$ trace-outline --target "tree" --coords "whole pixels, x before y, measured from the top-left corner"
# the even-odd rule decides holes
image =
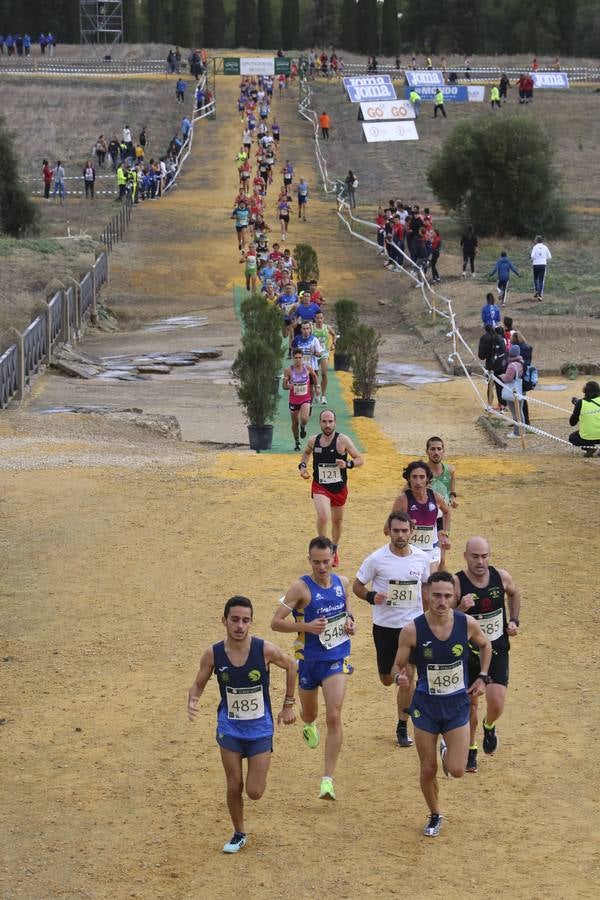
[[[378,19],[377,0],[359,0],[358,4],[357,35],[357,48],[359,52],[370,55],[379,53],[379,40]]]
[[[314,12],[313,45],[316,46],[324,47],[334,42],[335,34],[335,26],[336,10],[334,0],[314,0]]]
[[[299,0],[282,0],[281,13],[281,22],[282,44],[283,49],[292,49],[297,44],[299,27]]]
[[[356,51],[357,41],[356,35],[357,31],[357,7],[356,0],[342,0],[342,4],[340,16],[340,20],[339,37],[338,41],[341,48],[347,51]]]
[[[553,150],[549,136],[540,125],[519,115],[508,117],[500,116],[484,120],[465,121],[457,125],[431,163],[427,175],[428,183],[445,209],[456,213],[465,222],[471,223],[479,234],[507,233],[519,236],[530,236],[539,231],[551,236],[565,233],[567,226],[566,206],[560,192],[560,183],[553,164]]]
[[[172,8],[171,21],[171,36],[173,41],[176,45],[188,47],[193,43],[192,10],[192,0],[174,0]]]
[[[224,46],[225,40],[226,17],[223,0],[204,0],[204,14],[203,21],[204,43],[206,47],[213,48],[219,48]]]
[[[386,56],[396,56],[399,51],[399,33],[398,10],[398,0],[384,0],[382,16],[381,45],[382,53]]]
[[[235,21],[235,33],[234,42],[235,46],[240,46],[252,48],[256,47],[258,42],[257,27],[257,17],[256,0],[236,0]]]
[[[149,42],[162,42],[170,40],[170,34],[165,35],[165,5],[164,0],[147,0],[147,29]]]
[[[37,230],[38,213],[23,183],[19,181],[17,157],[12,134],[8,131],[4,118],[0,116],[0,170],[2,174],[0,181],[0,232],[15,238],[22,237]]]
[[[259,0],[258,5],[258,41],[257,46],[261,49],[273,49],[275,44],[273,29],[273,25],[271,4],[270,0]]]

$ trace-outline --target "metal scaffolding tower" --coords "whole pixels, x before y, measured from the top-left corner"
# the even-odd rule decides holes
[[[110,51],[115,44],[122,43],[123,39],[123,0],[80,0],[80,43],[89,45],[102,49],[106,52]]]

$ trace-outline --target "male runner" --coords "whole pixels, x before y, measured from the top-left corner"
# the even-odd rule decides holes
[[[222,847],[225,853],[237,853],[247,842],[243,813],[243,782],[242,759],[247,758],[246,793],[250,799],[259,800],[265,791],[267,774],[271,758],[274,727],[269,691],[270,663],[286,670],[286,692],[282,708],[277,717],[277,724],[291,724],[295,723],[294,698],[296,672],[294,660],[273,643],[250,636],[253,612],[252,602],[244,596],[233,596],[226,602],[222,619],[226,632],[225,640],[211,646],[202,653],[199,670],[188,694],[188,718],[193,722],[197,714],[199,700],[212,674],[216,674],[221,697],[217,713],[217,729],[216,736],[227,781],[227,803],[234,830],[233,837]]]
[[[456,593],[455,603],[456,608],[473,616],[491,642],[492,650],[491,665],[489,669],[490,682],[486,687],[486,714],[483,724],[483,749],[485,754],[492,754],[498,749],[499,741],[495,726],[504,709],[509,677],[509,637],[518,635],[521,599],[520,592],[509,573],[503,569],[497,569],[489,565],[490,551],[489,543],[482,537],[473,537],[467,541],[464,553],[467,568],[458,572],[454,577]],[[473,697],[471,706],[469,754],[467,764],[467,772],[477,772],[477,745],[475,737],[478,722],[477,707],[477,698]],[[471,647],[469,658],[469,682],[471,685],[479,670],[480,662],[476,648]],[[508,599],[509,617],[506,612],[505,595]]]
[[[305,320],[300,327],[300,334],[296,336],[292,339],[292,352],[296,349],[300,349],[303,355],[305,364],[309,366],[318,373],[319,361],[323,348],[319,340],[313,334],[311,322]]]
[[[392,512],[397,511],[408,513],[415,524],[415,529],[411,538],[411,544],[428,553],[430,561],[430,571],[435,572],[439,567],[442,549],[451,549],[448,538],[450,530],[450,508],[442,497],[429,487],[433,476],[427,463],[420,460],[409,463],[403,473],[403,477],[409,486],[398,496],[393,505]],[[438,534],[437,523],[438,509],[442,511],[444,530]],[[387,533],[387,520],[383,533]]]
[[[330,351],[335,351],[336,334],[335,330],[329,325],[325,324],[323,312],[319,310],[315,315],[314,323],[312,329],[313,336],[317,338],[323,349],[319,359],[319,365],[321,376],[321,405],[327,405],[326,393],[328,385],[328,362],[330,355]]]
[[[429,466],[433,476],[430,486],[431,490],[440,494],[448,505],[455,510],[458,506],[456,499],[456,484],[455,467],[444,462],[445,448],[442,438],[434,436],[429,438],[426,443],[426,451]],[[438,510],[437,527],[439,532],[443,530],[443,518],[440,510]],[[445,549],[441,551],[440,570],[445,567]]]
[[[341,713],[346,687],[346,676],[353,671],[347,660],[350,652],[350,638],[355,632],[354,620],[348,600],[348,580],[331,572],[333,553],[331,540],[318,536],[310,541],[308,558],[313,574],[303,576],[293,583],[281,600],[271,623],[272,630],[285,633],[297,633],[296,652],[298,663],[300,714],[304,722],[303,737],[309,748],[314,749],[319,745],[320,737],[316,721],[318,712],[318,688],[321,687],[325,703],[327,727],[324,770],[319,793],[320,799],[335,800],[333,777],[342,742],[342,726]],[[291,611],[294,620],[286,621]]]
[[[397,653],[399,636],[404,626],[423,613],[422,585],[426,584],[430,572],[428,554],[411,546],[410,541],[414,527],[408,514],[394,511],[388,517],[387,524],[391,542],[377,550],[364,560],[359,569],[353,585],[353,591],[355,595],[371,604],[373,621],[372,632],[376,650],[378,671],[381,683],[386,686],[392,685],[391,669]],[[414,689],[414,668],[407,664],[409,687],[399,687],[396,696],[398,716],[396,735],[398,744],[402,747],[410,747],[413,742],[407,731],[408,709],[411,703]],[[371,582],[371,590],[366,589]]]
[[[398,650],[391,674],[398,686],[407,688],[411,682],[407,666],[410,658],[417,667],[417,683],[410,711],[413,722],[416,746],[420,761],[420,785],[430,812],[423,834],[433,837],[439,834],[443,818],[440,811],[436,753],[438,735],[443,736],[440,752],[444,774],[457,778],[464,774],[468,754],[470,698],[484,693],[491,656],[491,644],[473,618],[453,609],[454,593],[453,575],[445,572],[435,572],[428,579],[428,611],[402,628]],[[469,642],[479,649],[481,670],[471,687],[466,687]]]
[[[341,536],[344,507],[348,496],[347,477],[348,470],[363,465],[364,460],[348,436],[336,431],[336,418],[334,410],[326,409],[321,412],[319,419],[321,434],[311,436],[308,440],[298,467],[302,478],[307,479],[311,477],[307,467],[309,457],[313,454],[313,465],[311,494],[317,515],[317,531],[320,536],[324,538],[330,517],[331,525],[333,556],[332,566],[339,566],[338,548]]]

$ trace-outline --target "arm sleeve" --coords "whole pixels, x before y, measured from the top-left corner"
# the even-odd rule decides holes
[[[570,417],[569,422],[570,426],[575,426],[578,424],[581,411],[582,401],[581,399],[578,399],[574,406],[573,412]]]

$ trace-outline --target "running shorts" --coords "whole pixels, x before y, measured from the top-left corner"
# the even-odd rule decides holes
[[[338,492],[333,492],[313,480],[311,487],[311,498],[318,494],[328,497],[332,507],[343,507],[346,502],[348,494],[348,489],[347,485],[344,485],[343,489]]]
[[[470,713],[470,699],[466,691],[447,697],[431,696],[423,691],[415,691],[409,712],[413,722],[414,727],[433,734],[442,734],[468,724]]]
[[[398,649],[398,642],[402,628],[386,627],[373,623],[372,630],[373,639],[375,644],[378,671],[380,675],[389,675],[391,671]]]
[[[249,758],[264,752],[272,752],[273,748],[273,741],[272,736],[259,738],[254,740],[243,739],[220,733],[217,727],[216,738],[218,745],[224,749],[241,754],[243,758]]]
[[[327,678],[335,675],[344,674],[348,675],[353,673],[353,667],[349,662],[347,657],[334,660],[319,660],[311,661],[299,660],[298,665],[298,671],[299,687],[304,690],[313,690],[320,686]]]
[[[501,685],[507,688],[509,680],[509,652],[495,652],[492,644],[492,658],[488,674],[492,678],[492,683]],[[481,670],[481,663],[479,655],[470,652],[468,660],[468,676],[469,688],[473,684]]]

